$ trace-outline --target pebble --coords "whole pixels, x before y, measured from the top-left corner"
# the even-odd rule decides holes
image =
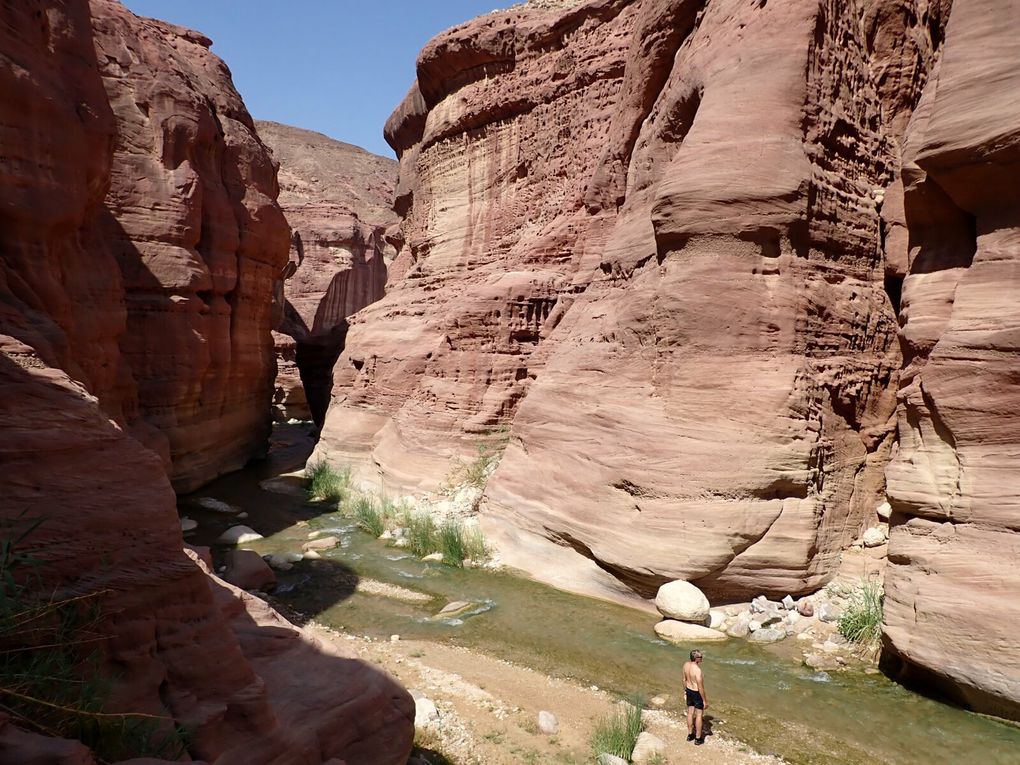
[[[538,727],[541,732],[546,735],[553,735],[557,734],[559,730],[558,721],[555,715],[551,712],[543,710],[538,713]]]

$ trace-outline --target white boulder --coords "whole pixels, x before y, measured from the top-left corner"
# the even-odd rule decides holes
[[[656,624],[654,628],[657,635],[664,640],[675,643],[707,642],[714,641],[723,641],[728,639],[726,634],[701,625],[688,623],[670,619],[666,619]]]
[[[664,617],[699,624],[704,623],[709,616],[710,610],[709,601],[702,591],[692,584],[682,580],[676,580],[663,585],[659,589],[655,599],[655,606]]]
[[[231,545],[245,544],[263,539],[264,537],[249,527],[242,525],[238,525],[230,528],[223,532],[216,541],[218,544]]]
[[[555,715],[549,711],[541,710],[538,715],[538,727],[541,732],[546,735],[553,735],[557,734],[559,729],[558,725],[558,721]]]
[[[665,742],[647,731],[643,731],[638,735],[633,752],[631,756],[631,761],[636,765],[642,765],[646,763],[652,762],[665,756],[666,752],[666,746]]]

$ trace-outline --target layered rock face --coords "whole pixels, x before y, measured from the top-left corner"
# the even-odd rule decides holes
[[[335,391],[317,456],[357,464],[365,481],[433,490],[455,460],[507,427],[510,442],[486,489],[482,521],[505,561],[561,586],[609,597],[647,596],[666,579],[691,580],[714,598],[808,592],[831,577],[843,548],[871,521],[887,487],[895,511],[890,545],[888,647],[902,656],[906,675],[926,666],[973,707],[1017,717],[1016,640],[1007,617],[983,635],[977,618],[1020,600],[1010,561],[1017,560],[1015,348],[1009,292],[1017,249],[1016,169],[1017,8],[995,0],[948,0],[818,2],[592,0],[584,3],[537,3],[482,18],[439,36],[420,55],[417,82],[386,128],[402,164],[396,196],[405,242],[388,295],[355,318],[335,373]]]
[[[910,124],[905,151],[906,222],[910,233],[909,269],[903,285],[902,335],[905,361],[900,394],[899,448],[888,470],[889,493],[894,512],[886,584],[886,637],[903,662],[889,661],[889,667],[907,678],[934,680],[968,706],[1020,720],[1020,576],[1020,487],[1016,479],[1020,465],[1020,309],[1015,301],[1020,277],[1020,106],[1020,10],[1014,2],[955,2],[946,32],[944,52]]]
[[[337,757],[355,762],[403,763],[410,748],[412,702],[393,681],[365,666],[333,656],[243,594],[222,590],[183,548],[172,485],[189,487],[247,459],[267,418],[273,360],[269,336],[274,281],[285,263],[288,232],[275,198],[274,169],[224,68],[195,33],[135,17],[109,0],[27,0],[0,10],[0,139],[3,145],[0,201],[0,516],[6,540],[15,537],[30,519],[42,520],[17,551],[37,558],[41,588],[59,595],[99,594],[104,642],[97,644],[104,667],[114,679],[108,710],[152,713],[188,730],[190,757],[211,762],[319,763]],[[35,744],[3,725],[4,747]],[[70,743],[60,756],[91,763],[91,755]],[[4,748],[0,761],[29,762],[20,749]]]
[[[275,408],[280,417],[314,418],[320,427],[324,419],[332,387],[332,368],[344,346],[349,316],[384,296],[389,263],[396,251],[386,238],[387,231],[399,221],[391,208],[396,180],[396,162],[313,132],[270,122],[258,122],[258,130],[280,164],[280,201],[293,232],[283,299],[283,317],[274,334],[279,369],[274,395]]]
[[[476,441],[509,424],[510,443],[486,491],[485,523],[506,561],[566,587],[616,596],[650,595],[668,579],[689,579],[715,598],[809,591],[827,581],[843,548],[872,516],[884,487],[883,470],[892,441],[898,351],[894,308],[884,289],[881,205],[898,169],[897,139],[914,101],[892,82],[906,80],[918,96],[932,53],[926,15],[894,4],[604,1],[547,10],[540,7],[490,15],[438,37],[420,55],[418,84],[388,125],[388,137],[402,156],[396,208],[403,210],[408,272],[382,300],[357,316],[335,374],[336,391],[319,454],[381,467],[383,482],[430,488],[448,472],[451,456],[472,453]]]

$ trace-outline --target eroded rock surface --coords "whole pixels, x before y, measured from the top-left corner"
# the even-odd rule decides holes
[[[419,82],[388,124],[388,136],[402,157],[397,209],[404,212],[406,274],[382,300],[357,316],[335,374],[336,393],[318,454],[379,467],[383,483],[428,488],[497,429],[510,426],[509,444],[486,490],[485,524],[507,562],[572,589],[649,596],[666,580],[690,580],[712,597],[810,592],[831,576],[842,548],[861,532],[880,501],[884,467],[893,438],[894,384],[900,362],[894,308],[886,293],[880,211],[885,189],[898,178],[897,134],[911,97],[885,91],[889,77],[922,78],[933,53],[927,25],[872,3],[862,29],[863,4],[604,1],[555,10],[521,8],[487,16],[435,38],[419,58]]]
[[[691,580],[713,599],[813,591],[835,574],[842,551],[878,520],[888,463],[892,514],[889,643],[913,667],[934,667],[942,678],[965,676],[965,702],[1016,717],[1016,643],[1009,618],[982,629],[992,602],[1020,602],[1010,560],[1017,558],[1015,347],[1009,292],[1018,248],[1016,173],[1017,8],[1000,1],[930,0],[752,2],[743,0],[591,0],[585,3],[536,3],[483,17],[433,39],[419,57],[418,80],[386,128],[402,164],[395,199],[405,241],[388,296],[357,316],[335,371],[334,396],[317,456],[354,464],[382,484],[430,492],[460,459],[509,428],[509,443],[485,491],[482,523],[505,561],[560,586],[610,597],[650,596],[667,579]]]
[[[909,266],[903,286],[902,334],[905,362],[900,393],[898,452],[888,471],[892,515],[886,588],[886,638],[903,662],[888,661],[891,669],[911,678],[935,682],[965,704],[979,710],[1020,719],[1020,549],[1020,331],[1020,308],[1016,299],[1020,278],[1020,117],[1020,7],[1004,0],[953,3],[940,65],[911,121],[905,152],[906,221],[910,234]]]
[[[362,664],[336,658],[287,625],[261,602],[234,593],[226,605],[215,601],[207,572],[184,552],[173,486],[188,487],[242,463],[260,443],[267,420],[273,359],[269,334],[273,287],[286,260],[287,228],[276,202],[275,171],[221,63],[198,34],[134,16],[113,1],[24,0],[0,11],[0,133],[4,152],[0,186],[0,510],[4,540],[13,539],[33,519],[42,519],[16,552],[34,557],[40,590],[68,596],[93,594],[103,613],[99,660],[113,679],[107,710],[158,714],[188,729],[190,758],[212,762],[319,763],[336,758],[359,762],[403,763],[410,749],[412,705],[391,679]],[[91,754],[57,741],[50,749],[68,761],[90,762]],[[6,725],[0,736],[37,746]]]
[[[332,386],[332,368],[344,346],[349,316],[383,296],[387,279],[388,263],[396,251],[386,240],[387,230],[399,220],[392,210],[397,163],[314,132],[270,122],[258,122],[258,130],[280,164],[280,201],[292,230],[290,260],[284,290],[283,317],[275,335],[279,369],[273,398],[278,415],[284,418],[312,418],[322,426]]]

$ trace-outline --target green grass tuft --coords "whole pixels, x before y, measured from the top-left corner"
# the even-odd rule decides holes
[[[594,758],[603,753],[611,754],[629,761],[634,749],[638,737],[642,730],[642,712],[643,704],[630,702],[621,711],[611,716],[597,721],[591,737],[591,750]]]
[[[863,582],[860,587],[850,593],[847,604],[838,622],[838,630],[847,640],[869,649],[875,649],[880,644],[884,596],[880,586],[874,582]]]
[[[351,500],[352,514],[359,528],[376,537],[380,536],[385,531],[386,525],[385,506],[377,505],[375,501],[367,495],[360,494]]]
[[[447,519],[439,529],[438,538],[439,547],[437,551],[442,552],[445,564],[461,567],[465,559],[484,560],[487,554],[483,538],[480,531],[476,528],[466,528],[463,523],[453,519]]]
[[[306,466],[305,473],[308,482],[306,489],[311,500],[341,504],[349,497],[351,490],[351,470],[349,466],[335,468],[323,460]]]

